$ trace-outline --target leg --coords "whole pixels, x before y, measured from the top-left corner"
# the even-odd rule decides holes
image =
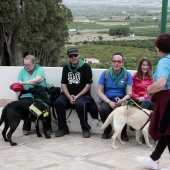
[[[141,145],[143,143],[140,142],[141,132],[140,130],[136,130],[136,142]]]
[[[150,156],[154,162],[155,161],[158,160],[160,158],[166,147],[166,141],[164,136],[160,138],[157,144],[155,149]]]
[[[22,127],[23,131],[23,134],[25,131],[25,135],[29,135],[28,134],[27,132],[31,131],[31,121],[24,121],[23,128]]]
[[[127,123],[123,128],[121,135],[121,139],[124,141],[129,141],[129,138],[127,134]]]
[[[29,135],[29,131],[31,131],[31,122],[29,121],[24,121],[23,128],[22,127],[23,131],[24,136],[25,135]],[[30,97],[26,98],[21,98],[18,100],[23,101],[32,101],[33,103],[33,98],[28,98]]]
[[[109,105],[110,104],[108,104],[104,102],[102,102],[100,106],[99,111],[100,117],[103,123],[104,123],[108,116],[111,112],[112,110]],[[110,131],[111,133],[112,129],[111,123],[104,131],[103,135],[102,133],[102,138],[104,139],[108,139],[109,137]]]
[[[50,135],[52,134],[52,130],[51,119],[51,111],[49,111],[49,116],[47,116],[46,121],[47,134]]]
[[[121,139],[120,135],[123,128],[125,124],[124,122],[124,124],[116,123],[114,121],[114,129],[115,131],[112,137],[112,147],[113,149],[117,149],[118,147],[115,145],[116,139],[117,138],[119,142],[123,145],[125,145],[125,144]]]
[[[47,123],[48,117],[44,117],[46,118],[42,119],[43,130],[44,134],[47,139],[50,139],[52,137],[48,134],[47,133]]]
[[[20,122],[20,120],[17,121],[17,119],[14,123],[13,121],[13,124],[10,125],[10,129],[7,135],[7,137],[11,145],[12,146],[14,146],[18,144],[14,142],[12,140],[12,135],[14,131],[15,131],[18,126]]]
[[[87,96],[82,96],[78,98],[75,104],[75,109],[77,113],[80,120],[81,127],[83,132],[83,136],[84,138],[88,138],[90,137],[90,133],[89,131],[91,128],[89,124],[88,123],[87,107],[88,103],[90,102],[90,98]]]
[[[35,126],[37,137],[42,137],[41,133],[40,135],[39,124],[39,120],[38,120],[36,125]]]
[[[69,134],[69,132],[66,120],[66,109],[69,109],[71,106],[70,102],[67,97],[63,94],[61,94],[57,99],[55,102],[55,106],[56,112],[58,119],[58,130],[56,134],[55,135],[56,137],[60,137],[66,135],[64,134]]]
[[[5,120],[4,124],[5,122],[4,128],[2,132],[2,135],[6,143],[7,142],[9,141],[6,136],[6,133],[9,127],[9,125],[7,120]]]
[[[141,104],[140,106],[145,109],[152,110],[153,110],[154,106],[154,103],[150,100],[152,99],[145,99]]]
[[[148,122],[143,129],[142,132],[144,136],[145,141],[148,146],[148,147],[152,147],[152,146],[149,141],[149,133],[148,135],[149,122]]]

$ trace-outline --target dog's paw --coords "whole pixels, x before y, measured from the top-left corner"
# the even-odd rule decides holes
[[[17,144],[18,143],[11,142],[11,144],[10,142],[11,146],[16,146]]]
[[[151,148],[154,146],[150,144],[149,143],[148,147]]]
[[[142,145],[142,142],[138,141],[137,142],[138,145]]]
[[[113,150],[114,149],[118,149],[118,146],[112,145]]]
[[[120,143],[123,145],[127,144],[125,143],[127,142],[125,142],[121,140],[120,139]]]

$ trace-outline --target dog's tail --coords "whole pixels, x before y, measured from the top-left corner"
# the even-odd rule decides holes
[[[6,119],[7,107],[5,106],[2,111],[0,122],[0,127],[2,124],[5,120]]]
[[[108,127],[108,125],[112,123],[115,110],[113,111],[112,111],[105,121],[103,125],[101,126],[100,130],[103,131]]]

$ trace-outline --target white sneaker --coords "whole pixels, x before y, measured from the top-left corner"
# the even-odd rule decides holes
[[[169,168],[164,168],[160,170],[170,170],[170,166]]]
[[[158,161],[154,161],[149,157],[137,157],[137,160],[144,165],[146,165],[144,166],[150,169],[157,170],[159,167],[159,162]]]

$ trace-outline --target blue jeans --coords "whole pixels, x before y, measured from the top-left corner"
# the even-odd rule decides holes
[[[154,106],[154,103],[150,100],[152,99],[145,99],[145,100],[141,102],[140,106],[145,109],[152,110],[153,110]]]
[[[90,102],[90,100],[89,95],[81,96],[78,98],[75,104],[76,105],[71,105],[70,101],[69,100],[65,95],[63,92],[56,100],[55,103],[54,102],[56,112],[58,117],[58,124],[59,130],[64,129],[67,125],[66,114],[66,110],[72,107],[74,107],[77,113],[80,120],[80,123],[82,130],[87,130],[91,129],[90,125],[88,123],[87,108],[86,104]]]

